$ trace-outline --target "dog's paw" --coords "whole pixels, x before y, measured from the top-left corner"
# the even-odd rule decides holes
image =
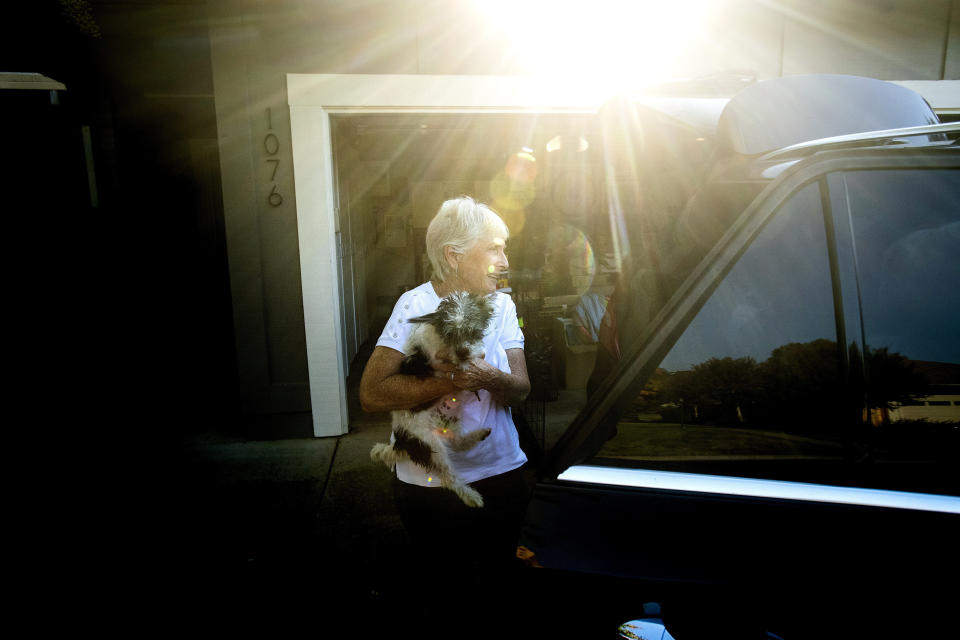
[[[370,456],[371,460],[383,462],[387,466],[392,468],[393,464],[394,452],[391,444],[378,443],[373,446],[370,451]]]
[[[465,492],[461,495],[461,499],[468,507],[477,508],[481,508],[485,505],[482,497],[478,492],[471,490]]]

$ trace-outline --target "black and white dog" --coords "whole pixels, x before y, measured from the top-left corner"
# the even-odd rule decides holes
[[[392,411],[393,443],[378,443],[371,449],[370,456],[393,469],[397,461],[408,459],[437,477],[443,487],[451,490],[469,507],[483,507],[483,500],[480,494],[457,477],[450,464],[449,451],[467,451],[490,435],[490,428],[481,428],[465,434],[461,433],[459,419],[444,412],[453,408],[447,403],[457,401],[453,398],[435,401],[407,410]],[[483,335],[494,310],[491,297],[461,292],[456,292],[443,299],[435,312],[408,320],[418,324],[409,337],[405,346],[406,357],[402,361],[400,372],[423,378],[440,374],[433,369],[439,352],[458,367],[483,354]]]

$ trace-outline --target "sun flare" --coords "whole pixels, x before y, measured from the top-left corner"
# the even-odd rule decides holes
[[[565,0],[474,0],[475,10],[482,16],[488,29],[505,36],[514,54],[523,57],[520,63],[531,72],[539,75],[580,77],[607,84],[628,80],[634,83],[647,84],[672,77],[676,72],[673,62],[679,58],[702,36],[711,7],[709,0],[682,0],[673,2],[641,0],[595,0],[588,2]]]

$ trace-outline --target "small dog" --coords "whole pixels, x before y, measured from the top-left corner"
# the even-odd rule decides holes
[[[445,488],[452,490],[469,507],[483,507],[483,500],[480,494],[457,477],[450,465],[449,451],[467,451],[490,435],[490,428],[478,429],[465,434],[460,433],[459,419],[443,412],[453,408],[447,400],[441,399],[407,410],[392,411],[393,444],[379,442],[371,449],[370,456],[393,469],[397,461],[408,459],[436,476]],[[448,359],[458,366],[483,355],[483,335],[494,310],[491,297],[460,292],[456,292],[443,299],[435,312],[407,321],[421,325],[413,330],[406,344],[406,355],[399,372],[424,378],[440,374],[434,370],[438,352],[445,351]]]

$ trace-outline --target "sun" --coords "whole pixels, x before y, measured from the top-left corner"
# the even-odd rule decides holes
[[[537,75],[591,78],[593,82],[647,84],[665,80],[677,73],[671,63],[681,57],[703,36],[713,5],[707,0],[672,2],[641,0],[592,0],[588,2],[565,0],[473,0],[474,9],[486,23],[486,28],[505,36],[514,54],[523,58],[517,63]]]
[[[513,56],[518,56],[517,65],[537,75],[585,79],[598,84],[651,84],[673,77],[676,72],[671,63],[682,56],[705,35],[705,28],[714,4],[706,0],[665,1],[633,0],[593,0],[589,2],[566,0],[473,0],[474,11],[481,17],[486,29],[506,40]]]

